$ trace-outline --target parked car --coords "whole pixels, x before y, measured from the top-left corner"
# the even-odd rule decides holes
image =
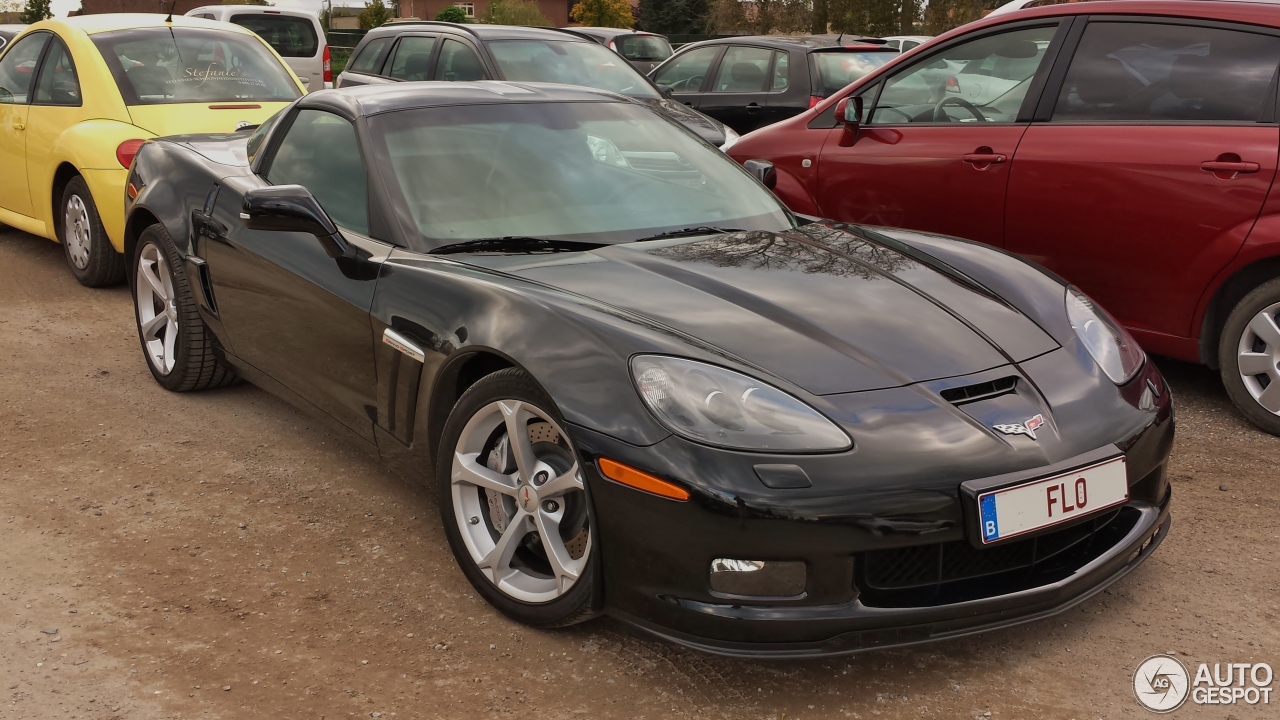
[[[161,14],[101,14],[35,23],[0,53],[0,222],[61,243],[72,273],[83,284],[94,287],[119,283],[124,277],[122,200],[128,168],[138,148],[147,137],[185,132],[230,132],[259,123],[301,95],[301,86],[270,47],[257,36],[236,26],[177,16],[167,23]]]
[[[619,28],[593,27],[575,27],[565,29],[590,36],[622,56],[641,73],[648,73],[673,54],[672,48],[666,36],[653,33]]]
[[[930,40],[934,36],[889,36],[881,39],[885,40],[885,46],[902,52],[910,50]]]
[[[406,21],[382,26],[368,33],[354,49],[350,63],[336,81],[337,87],[422,80],[471,81],[485,79],[572,84],[620,93],[648,104],[723,150],[737,141],[738,134],[710,117],[675,102],[626,62],[618,62],[618,56],[582,35],[557,29],[477,24],[464,25],[434,21]]]
[[[1047,616],[1074,606],[1144,561],[1168,532],[1170,491],[1165,471],[1174,432],[1169,390],[1132,340],[1086,297],[1029,263],[981,246],[919,233],[803,221],[767,192],[769,167],[742,168],[640,102],[590,88],[486,81],[372,86],[309,94],[248,137],[221,135],[159,139],[144,144],[132,169],[127,243],[142,356],[158,384],[179,391],[218,386],[240,375],[330,418],[433,487],[449,546],[479,595],[515,620],[544,628],[572,624],[603,611],[680,643],[717,652],[781,656],[833,653],[961,635]]]
[[[331,58],[325,34],[316,14],[304,11],[253,5],[212,5],[198,7],[187,12],[187,16],[232,23],[246,28],[262,37],[285,61],[309,91],[332,87]]]
[[[1227,391],[1244,416],[1266,431],[1280,434],[1280,328],[1280,194],[1273,189],[1279,138],[1272,80],[1280,63],[1280,6],[1250,3],[1180,2],[1174,4],[1134,1],[1065,4],[1002,14],[952,31],[921,51],[872,73],[817,107],[734,148],[734,158],[772,160],[780,173],[776,191],[793,210],[853,222],[891,225],[960,236],[1005,248],[1047,266],[1087,292],[1115,315],[1149,351],[1219,367]]]
[[[796,115],[896,56],[899,52],[882,44],[880,40],[853,39],[831,35],[827,36],[749,36],[717,39],[686,45],[650,74],[656,84],[670,88],[673,98],[706,114],[743,134]]]
[[[0,26],[0,51],[14,37],[23,31],[27,26],[18,24],[5,24]]]

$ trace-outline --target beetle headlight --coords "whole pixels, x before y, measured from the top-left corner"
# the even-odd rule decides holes
[[[1082,343],[1107,376],[1118,385],[1123,384],[1132,378],[1145,363],[1145,355],[1130,334],[1126,331],[1107,313],[1076,288],[1069,285],[1066,294],[1066,309],[1069,321]]]
[[[686,359],[662,356],[638,356],[632,360],[633,379],[644,402],[662,424],[675,433],[691,440],[732,449],[789,452],[829,452],[849,449],[853,444],[847,434],[815,410],[789,394],[751,377],[720,367]]]

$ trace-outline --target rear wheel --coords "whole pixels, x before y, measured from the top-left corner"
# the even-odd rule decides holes
[[[180,392],[217,387],[235,382],[237,375],[214,354],[213,339],[200,316],[180,256],[163,226],[158,224],[145,229],[139,239],[133,259],[135,315],[143,352],[153,377],[167,389]]]
[[[527,375],[513,368],[489,375],[472,386],[457,402],[444,428],[437,465],[438,502],[450,546],[465,576],[487,601],[512,618],[537,627],[558,627],[587,620],[595,614],[595,593],[599,585],[593,523],[579,463],[552,402]]]
[[[1271,434],[1280,435],[1280,279],[1274,279],[1253,290],[1236,305],[1229,316],[1219,343],[1219,360],[1223,383],[1233,402],[1249,421]]]
[[[70,180],[64,190],[60,205],[61,211],[55,221],[58,231],[58,238],[63,247],[65,256],[73,274],[81,284],[90,287],[105,287],[123,282],[125,274],[125,258],[113,248],[106,234],[92,196],[83,178],[76,176]]]

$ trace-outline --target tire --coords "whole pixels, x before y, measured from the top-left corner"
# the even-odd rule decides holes
[[[470,583],[494,607],[519,622],[539,628],[562,627],[591,619],[599,607],[600,565],[594,522],[577,455],[563,431],[564,423],[553,403],[529,376],[514,368],[489,374],[466,391],[453,408],[444,427],[436,461],[437,495],[442,520],[453,555]],[[523,428],[523,450],[511,447],[509,428]],[[555,540],[547,544],[543,538],[554,534]]]
[[[64,190],[59,207],[60,211],[55,219],[58,240],[62,245],[67,262],[73,274],[82,285],[95,288],[111,286],[123,282],[125,275],[125,258],[113,248],[103,226],[91,194],[82,177],[76,176],[70,180]]]
[[[183,392],[229,385],[237,380],[236,373],[215,354],[213,337],[200,317],[182,261],[176,248],[162,225],[157,224],[149,227],[141,234],[132,258],[134,273],[133,291],[136,322],[144,356],[155,381],[170,391]]]
[[[1252,424],[1273,435],[1280,435],[1280,355],[1280,327],[1277,319],[1280,315],[1280,278],[1276,278],[1254,289],[1235,306],[1228,318],[1219,342],[1219,361],[1223,383],[1232,402]]]

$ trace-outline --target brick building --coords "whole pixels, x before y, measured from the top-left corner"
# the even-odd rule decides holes
[[[460,1],[448,0],[400,0],[400,16],[407,18],[413,17],[425,20],[434,19],[446,6],[455,5],[463,8],[471,18],[482,19],[491,0],[464,0]],[[578,0],[537,0],[539,6],[543,15],[547,17],[556,28],[570,24],[569,11]]]
[[[81,0],[81,15],[112,13],[157,13],[168,14],[171,0]],[[218,4],[217,0],[176,0],[172,12],[176,15],[181,15],[194,8],[210,4]]]

